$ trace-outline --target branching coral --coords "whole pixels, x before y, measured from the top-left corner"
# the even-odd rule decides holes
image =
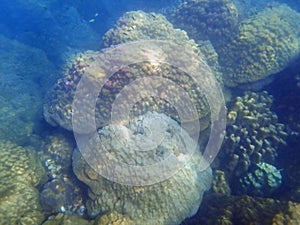
[[[278,123],[276,114],[270,110],[272,103],[272,97],[266,92],[258,93],[248,92],[243,96],[235,99],[229,109],[228,116],[228,123],[227,132],[224,144],[219,155],[220,165],[227,173],[228,178],[239,177],[248,171],[250,167],[258,163],[263,162],[274,164],[278,153],[278,148],[286,144],[287,133],[283,124]]]

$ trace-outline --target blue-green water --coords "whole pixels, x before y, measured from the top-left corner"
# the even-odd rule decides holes
[[[0,216],[0,224],[238,224],[300,224],[300,5],[299,1],[188,0],[144,1],[138,0],[92,1],[2,0],[0,4]]]

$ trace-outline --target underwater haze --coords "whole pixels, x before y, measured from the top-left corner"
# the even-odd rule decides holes
[[[269,225],[300,224],[300,2],[296,0],[163,0],[88,0],[0,0],[0,224],[45,225],[67,224],[82,225],[224,225]]]

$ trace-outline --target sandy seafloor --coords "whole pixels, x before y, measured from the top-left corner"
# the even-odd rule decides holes
[[[167,0],[163,1],[129,0],[51,0],[0,0],[0,224],[138,224],[214,224],[225,225],[300,224],[300,2],[289,0],[268,1],[254,0]],[[80,156],[72,128],[72,103],[78,80],[104,49],[144,40],[161,40],[174,42],[187,48],[193,46],[210,69],[203,67],[204,75],[212,73],[218,82],[226,104],[226,128],[225,137],[218,154],[206,172],[201,172],[193,160],[187,167],[164,182],[152,186],[147,185],[127,186],[110,181],[93,171]],[[177,82],[182,82],[180,73],[165,67],[155,70],[146,62],[138,62],[136,67],[119,66],[116,76],[104,84],[103,102],[96,106],[96,112],[105,114],[106,104],[122,82],[130,83],[131,76],[150,76],[158,71]],[[199,110],[197,117],[206,129],[200,131],[197,151],[203,152],[207,143],[211,122],[203,94],[187,81],[182,87],[189,95]],[[143,115],[148,109],[162,113],[162,107],[168,116],[176,119],[170,108],[144,98],[145,103],[141,104]],[[122,148],[105,128],[108,117],[102,116],[97,128],[99,133],[103,132],[111,141],[110,148]],[[165,148],[155,149],[162,155],[174,150],[169,146],[181,146],[179,140],[171,139],[165,140]],[[132,58],[139,50],[131,49]],[[138,160],[134,162],[140,165],[147,161]],[[137,125],[137,133],[145,131]],[[131,144],[123,144],[131,149]],[[178,58],[185,57],[177,53]]]

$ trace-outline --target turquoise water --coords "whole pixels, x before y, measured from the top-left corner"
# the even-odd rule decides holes
[[[0,6],[0,224],[236,224],[300,224],[300,150],[300,4],[295,1],[192,0],[140,1],[136,0],[92,1],[1,0]]]

